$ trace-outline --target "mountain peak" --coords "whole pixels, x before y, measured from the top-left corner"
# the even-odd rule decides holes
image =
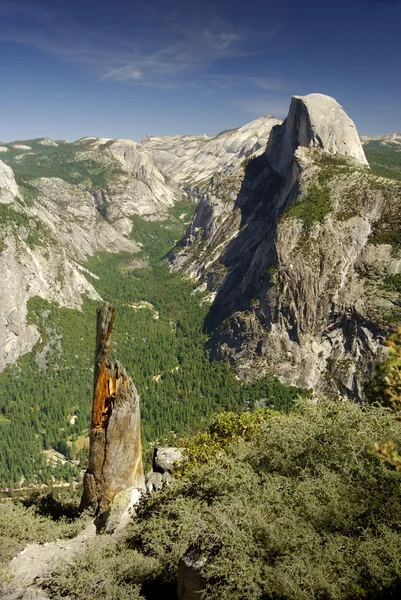
[[[308,148],[318,148],[333,155],[345,156],[352,160],[355,164],[364,166],[368,165],[355,125],[339,103],[332,97],[317,93],[313,93],[305,96],[293,96],[291,102],[288,115],[283,124],[273,128],[267,148],[267,157],[274,168],[284,174],[292,162],[295,150],[300,146]]]

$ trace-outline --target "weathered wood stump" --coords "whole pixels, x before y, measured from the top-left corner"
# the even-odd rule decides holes
[[[115,308],[107,304],[97,310],[97,330],[94,372],[94,385],[90,441],[89,464],[84,477],[81,510],[91,508],[97,516],[107,510],[113,497],[119,492],[128,487],[145,488],[142,460],[139,396],[131,379],[120,364],[107,359],[110,348],[111,336],[115,319]]]

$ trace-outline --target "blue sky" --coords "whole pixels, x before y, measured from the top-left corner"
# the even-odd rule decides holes
[[[401,131],[401,0],[337,0],[333,3],[322,0],[225,0],[194,3],[180,0],[153,2],[118,0],[0,0],[0,140],[7,141],[45,136],[55,139],[73,140],[86,135],[140,139],[145,135],[167,135],[187,133],[213,133],[241,125],[267,112],[283,118],[286,114],[292,94],[324,93],[335,97],[355,121],[360,133],[365,135]]]

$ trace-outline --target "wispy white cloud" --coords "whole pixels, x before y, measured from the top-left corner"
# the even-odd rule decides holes
[[[151,83],[160,84],[162,80],[167,78],[171,83],[176,78],[201,72],[216,61],[237,56],[240,52],[240,46],[245,37],[231,30],[221,30],[210,28],[187,30],[176,39],[174,43],[164,46],[149,54],[143,55],[139,54],[131,56],[128,62],[105,73],[104,78],[120,81],[134,80],[148,85]]]
[[[267,91],[278,92],[289,90],[284,81],[266,76],[245,76],[224,74],[226,62],[260,53],[256,41],[259,36],[264,48],[266,41],[276,35],[277,29],[250,32],[223,18],[187,17],[166,11],[164,15],[149,13],[146,27],[138,29],[128,35],[118,35],[111,30],[106,32],[92,29],[87,25],[74,21],[74,16],[62,8],[58,10],[56,4],[54,10],[29,3],[25,0],[0,0],[0,16],[16,12],[31,22],[31,27],[16,27],[14,23],[0,23],[0,39],[36,48],[70,63],[76,63],[101,81],[127,82],[137,85],[162,88],[194,87],[215,90],[247,86]]]

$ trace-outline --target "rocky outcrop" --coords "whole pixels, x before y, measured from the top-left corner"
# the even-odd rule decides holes
[[[9,575],[0,588],[0,592],[2,600],[48,600],[49,597],[42,588],[42,584],[51,576],[56,564],[61,561],[72,562],[76,556],[86,551],[87,545],[96,537],[96,526],[91,522],[85,529],[72,539],[64,539],[42,544],[35,543],[29,545],[16,556],[12,560],[9,564]]]
[[[15,180],[14,174],[11,168],[4,163],[5,162],[0,161],[0,204],[7,204],[13,202],[15,198],[19,192],[17,184]]]
[[[168,179],[155,165],[152,157],[145,147],[129,139],[84,138],[75,143],[80,146],[82,159],[114,164],[120,167],[120,172],[115,174],[112,181],[107,190],[95,190],[95,196],[103,195],[107,200],[108,209],[107,218],[114,226],[125,235],[132,231],[132,216],[137,215],[150,220],[162,220],[168,217],[168,211],[175,203],[183,198],[183,194],[177,183]]]
[[[100,299],[81,264],[96,252],[105,251],[138,253],[140,248],[133,241],[123,236],[97,212],[92,193],[59,179],[47,178],[34,181],[37,192],[34,203],[29,205],[18,198],[4,207],[0,229],[0,268],[3,275],[3,285],[0,291],[0,371],[8,364],[15,362],[20,356],[31,350],[40,337],[35,326],[27,324],[27,303],[30,298],[37,296],[69,308],[79,308],[82,304],[82,294],[87,294],[90,299]]]
[[[356,398],[363,397],[363,376],[367,375],[382,351],[382,343],[397,313],[398,295],[385,287],[386,273],[400,272],[397,245],[389,245],[390,229],[401,204],[401,189],[395,182],[370,175],[355,127],[336,100],[317,94],[301,97],[293,97],[289,115],[282,125],[274,127],[265,152],[231,175],[231,184],[215,177],[201,198],[194,220],[185,237],[171,255],[172,267],[183,269],[199,282],[200,288],[208,290],[211,305],[207,321],[211,347],[215,356],[231,361],[241,378],[250,378],[266,373],[274,373],[287,383],[344,393]]]
[[[172,473],[175,467],[180,465],[184,459],[183,453],[182,449],[174,447],[163,447],[159,448],[155,448],[154,450],[152,466],[152,471],[148,472],[146,476],[146,488],[149,494],[155,490],[159,490],[170,483],[172,477]]]
[[[143,495],[143,490],[136,487],[129,487],[117,493],[115,497],[113,498],[107,511],[101,515],[95,521],[98,531],[103,531],[108,534],[112,534],[125,528],[133,519],[135,515],[135,511]]]
[[[153,459],[153,472],[163,474],[167,472],[170,473],[173,471],[174,466],[179,465],[183,460],[183,454],[182,449],[174,447],[163,447],[155,449]]]

